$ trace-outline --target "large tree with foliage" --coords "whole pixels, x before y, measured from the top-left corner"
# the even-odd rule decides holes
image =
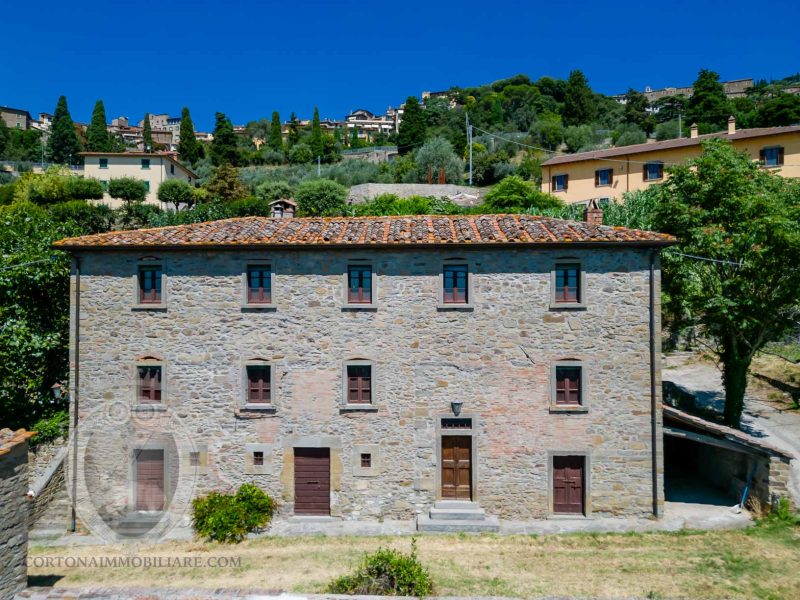
[[[108,152],[112,151],[112,141],[109,133],[107,129],[107,122],[105,110],[102,100],[97,100],[93,110],[91,121],[86,133],[87,143],[86,147],[89,152]]]
[[[642,93],[630,88],[625,95],[624,119],[626,123],[634,124],[644,131],[648,134],[654,130],[655,126],[655,119],[648,111],[650,105],[646,96]]]
[[[700,133],[706,133],[723,130],[726,126],[728,118],[732,110],[724,91],[723,85],[719,80],[719,75],[713,71],[702,69],[693,85],[693,92],[688,101],[687,116],[690,122],[697,123]]]
[[[493,187],[484,199],[487,207],[494,211],[503,212],[519,212],[532,209],[536,210],[551,209],[557,209],[563,206],[563,202],[554,196],[541,192],[538,186],[517,176],[508,176]]]
[[[417,182],[427,182],[429,175],[433,183],[438,182],[439,172],[443,169],[446,183],[463,183],[464,162],[457,157],[449,141],[442,137],[434,137],[425,143],[415,154],[415,162],[417,169]]]
[[[398,151],[400,155],[404,154],[416,152],[425,142],[427,130],[426,119],[422,108],[418,100],[415,96],[409,96],[406,101],[402,118],[399,126],[398,141]]]
[[[144,201],[147,195],[147,187],[144,181],[131,177],[122,177],[120,178],[113,178],[109,181],[108,188],[108,192],[111,197],[121,200],[127,205]]]
[[[309,142],[310,147],[315,158],[323,156],[324,151],[324,145],[323,141],[319,113],[318,108],[315,106],[312,122],[311,134]]]
[[[62,95],[59,99],[55,110],[50,134],[48,141],[47,154],[51,162],[60,164],[75,163],[78,154],[81,150],[81,145],[68,109],[66,97]]]
[[[178,147],[178,152],[180,160],[185,163],[194,165],[200,157],[200,152],[199,143],[196,138],[192,119],[188,107],[183,107],[181,116],[180,133]]]
[[[287,139],[287,143],[290,147],[294,145],[299,142],[300,138],[300,126],[299,121],[295,113],[291,112],[288,128]]]
[[[195,202],[194,190],[187,182],[177,179],[170,179],[165,181],[159,186],[157,194],[158,198],[161,202],[170,203],[175,206],[175,210],[179,210],[182,205],[187,208],[192,206]]]
[[[666,254],[664,285],[671,314],[675,316],[675,326],[686,325],[694,327],[701,339],[705,339],[717,355],[721,365],[726,398],[724,416],[725,424],[739,427],[749,367],[754,356],[766,343],[778,339],[797,324],[800,293],[800,184],[761,169],[744,153],[738,152],[722,139],[704,142],[703,154],[684,165],[670,167],[670,178],[660,187],[656,216],[656,227],[679,237],[681,253],[703,258],[699,259]]]
[[[597,114],[597,104],[593,93],[584,74],[579,70],[574,70],[570,72],[566,85],[564,100],[563,117],[565,125],[573,125],[588,124],[594,119]]]
[[[239,169],[234,166],[229,162],[223,162],[215,169],[211,178],[204,186],[211,198],[218,201],[227,202],[240,199],[247,196],[247,190],[240,180],[239,175]]]
[[[272,149],[278,151],[282,150],[283,146],[280,117],[278,111],[273,111],[269,133],[268,146]]]
[[[152,130],[150,120],[150,114],[146,112],[143,121],[143,139],[144,149],[146,152],[150,152],[154,151],[154,142],[152,134]]]
[[[765,101],[757,108],[756,117],[759,126],[764,127],[786,126],[800,123],[800,96],[786,93],[780,93]]]
[[[347,189],[335,181],[324,179],[316,179],[300,183],[295,192],[295,198],[300,216],[338,216],[343,214],[346,206]]]
[[[224,164],[229,164],[233,166],[237,166],[239,161],[239,152],[232,124],[225,114],[217,112],[215,116],[215,127],[213,133],[213,140],[211,143],[211,155],[212,163],[216,166],[220,166]]]

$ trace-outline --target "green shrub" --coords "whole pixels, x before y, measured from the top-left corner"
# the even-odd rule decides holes
[[[69,414],[67,410],[60,410],[47,417],[43,417],[33,424],[30,429],[37,434],[31,438],[31,446],[52,441],[64,437],[68,436],[69,418]]]
[[[248,533],[267,525],[273,516],[275,508],[274,501],[259,488],[252,484],[243,484],[235,495],[213,492],[204,497],[196,498],[192,501],[194,529],[202,536],[208,540],[226,543],[237,543],[243,540]]]
[[[518,212],[524,209],[557,209],[563,206],[563,202],[554,196],[541,192],[532,182],[526,181],[517,176],[512,175],[505,178],[499,183],[495,185],[485,197],[485,203],[492,211],[499,211]]]
[[[292,198],[293,194],[293,188],[287,181],[281,180],[274,181],[265,181],[257,185],[255,189],[256,196],[260,199],[266,201],[267,203],[284,198]]]
[[[90,234],[107,232],[113,228],[115,219],[113,210],[105,204],[93,204],[83,200],[72,200],[65,202],[50,205],[48,211],[51,217],[56,221],[65,222],[70,220],[77,224],[83,234]]]
[[[416,541],[412,538],[411,551],[409,555],[389,548],[380,548],[372,554],[367,554],[355,572],[335,579],[328,585],[327,592],[339,594],[379,595],[393,595],[423,597],[431,594],[433,590],[433,582],[430,574],[418,559],[416,552]]]
[[[166,203],[170,203],[174,205],[177,211],[182,203],[186,207],[191,206],[195,201],[194,190],[190,184],[184,181],[176,179],[169,179],[161,184],[158,189],[157,195],[159,200]]]
[[[140,202],[144,201],[147,195],[147,188],[145,182],[135,178],[129,177],[122,177],[120,178],[113,178],[109,181],[108,188],[108,192],[111,197],[122,200],[126,202]]]
[[[334,181],[323,179],[317,179],[301,183],[297,188],[295,194],[295,199],[298,205],[298,212],[303,216],[338,216],[344,214],[347,189]]]
[[[231,217],[258,216],[270,216],[270,208],[269,201],[250,196],[239,200],[235,200],[228,203],[227,209]]]
[[[4,184],[0,184],[0,205],[6,205],[10,204],[13,200],[14,196],[15,185],[12,183],[6,183]]]
[[[99,200],[103,199],[104,191],[102,183],[98,179],[70,176],[65,181],[64,189],[66,197],[75,200],[89,200],[87,199]]]

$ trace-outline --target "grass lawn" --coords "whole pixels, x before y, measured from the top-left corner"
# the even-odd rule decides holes
[[[604,598],[627,596],[655,598],[731,598],[800,599],[800,526],[781,523],[762,523],[748,530],[633,534],[584,534],[533,536],[463,535],[418,537],[418,555],[434,576],[435,594],[512,596],[571,595]],[[133,548],[129,546],[52,548],[32,547],[30,553],[32,584],[54,575],[63,576],[55,585],[235,588],[257,588],[304,592],[321,592],[332,578],[350,571],[365,553],[387,545],[408,552],[411,538],[304,537],[300,538],[262,538],[231,546],[197,542],[169,543]],[[232,568],[208,567],[153,568],[43,567],[33,565],[38,557],[99,557],[124,556],[132,552],[141,557],[242,557],[240,566]]]

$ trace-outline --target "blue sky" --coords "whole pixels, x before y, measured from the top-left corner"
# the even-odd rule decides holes
[[[59,94],[66,94],[73,119],[88,122],[95,99],[103,98],[109,119],[123,114],[138,121],[146,111],[179,114],[182,105],[189,106],[198,129],[211,129],[215,110],[225,112],[237,125],[279,111],[285,120],[293,109],[301,117],[309,117],[317,104],[323,117],[340,118],[358,106],[377,112],[423,91],[482,84],[518,73],[564,77],[575,67],[583,70],[595,90],[610,94],[637,88],[690,84],[701,67],[717,70],[723,78],[778,78],[800,71],[800,39],[796,27],[799,10],[796,1],[776,0],[765,5],[737,0],[646,2],[464,0],[443,2],[406,0],[378,2],[348,0],[283,2],[231,0],[157,1],[110,0],[102,2],[44,0],[30,5],[14,5],[25,10],[3,11],[0,39],[4,68],[0,78],[0,104],[28,109],[33,114],[53,111]]]

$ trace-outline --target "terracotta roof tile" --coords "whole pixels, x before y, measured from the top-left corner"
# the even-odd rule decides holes
[[[53,245],[58,248],[71,249],[174,247],[270,246],[351,246],[355,245],[380,246],[406,245],[423,246],[450,244],[529,244],[598,243],[613,244],[668,245],[676,242],[673,237],[665,234],[529,215],[503,214],[464,216],[403,216],[312,218],[285,218],[247,217],[150,229],[118,231],[60,240]]]

